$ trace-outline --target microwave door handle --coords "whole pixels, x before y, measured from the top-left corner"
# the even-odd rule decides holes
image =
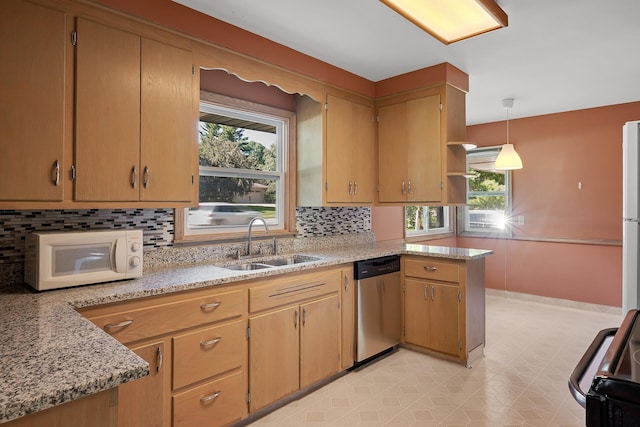
[[[126,237],[117,238],[115,246],[115,271],[118,273],[126,273],[127,269],[127,244]]]

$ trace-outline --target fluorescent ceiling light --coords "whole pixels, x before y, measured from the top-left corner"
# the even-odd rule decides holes
[[[449,44],[464,39],[490,31],[508,26],[508,15],[492,0],[380,0],[385,4],[445,44]]]

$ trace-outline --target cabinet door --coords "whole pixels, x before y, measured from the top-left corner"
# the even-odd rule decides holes
[[[0,6],[0,153],[0,200],[30,200],[59,201],[63,199],[62,170],[58,169],[60,177],[56,186],[56,161],[61,169],[63,160],[65,69],[66,58],[65,47],[68,42],[65,26],[65,12],[23,1],[1,1]]]
[[[405,303],[404,314],[404,328],[405,342],[427,348],[429,344],[429,286],[427,282],[418,280],[409,279],[405,279],[405,286],[404,299]]]
[[[429,283],[432,288],[432,297],[430,315],[430,341],[429,348],[441,352],[458,356],[459,352],[459,290],[458,286]]]
[[[343,370],[353,366],[354,362],[355,340],[355,302],[354,279],[353,269],[350,268],[342,270],[341,297],[342,297],[341,304],[342,339],[341,360],[341,367]]]
[[[340,323],[339,312],[339,298],[337,294],[323,299],[300,305],[302,326],[300,333],[300,387],[303,388],[338,372],[340,365],[339,355],[340,351],[340,344],[339,327]]]
[[[169,390],[165,388],[165,366],[169,366],[169,361],[165,360],[166,354],[163,340],[151,344],[131,348],[135,353],[149,363],[150,374],[146,377],[121,385],[118,390],[118,426],[129,426],[133,427],[146,426],[162,426],[169,425],[168,406],[164,401],[169,395]]]
[[[352,163],[353,165],[352,148],[353,143],[351,137],[352,131],[355,126],[352,111],[352,103],[344,99],[330,95],[327,95],[327,102],[328,106],[326,120],[326,202],[331,203],[350,203],[353,190]]]
[[[140,160],[140,36],[80,18],[77,22],[78,40],[76,50],[76,129],[75,162],[77,173],[75,183],[75,199],[81,201],[139,201]]]
[[[352,169],[352,174],[354,182],[353,196],[352,201],[359,203],[372,203],[374,200],[375,189],[374,168],[374,124],[373,120],[374,114],[373,107],[365,105],[354,103],[352,107],[354,119],[352,126],[352,151],[351,158],[353,162]]]
[[[141,150],[141,176],[140,201],[187,201],[191,200],[192,178],[192,159],[196,156],[197,138],[197,118],[194,113],[193,86],[194,79],[192,53],[166,44],[143,38],[141,49],[141,118],[140,126]]]
[[[407,122],[407,103],[398,103],[379,107],[378,112],[378,171],[379,201],[384,203],[389,202],[405,202],[408,181],[407,177]]]
[[[408,101],[406,102],[407,140],[408,147],[407,168],[408,177],[407,186],[408,200],[418,202],[439,202],[441,198],[441,186],[442,180],[441,169],[440,120],[440,95],[435,95]]]
[[[250,318],[249,323],[250,329],[249,352],[249,389],[251,396],[250,411],[254,412],[299,389],[299,340],[300,314],[298,306],[294,306]]]

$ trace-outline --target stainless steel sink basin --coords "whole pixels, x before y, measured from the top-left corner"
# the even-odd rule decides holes
[[[272,268],[273,266],[272,265],[268,265],[261,263],[242,263],[244,264],[240,264],[225,266],[223,268],[231,270],[235,270],[246,271],[256,270],[268,268]]]
[[[262,264],[266,264],[272,266],[281,266],[295,264],[310,262],[317,261],[321,259],[321,258],[302,255],[294,255],[292,256],[284,257],[267,260],[261,261]]]
[[[320,260],[321,258],[303,255],[293,255],[291,256],[281,257],[262,260],[259,260],[237,264],[222,266],[224,269],[243,271],[249,271],[270,268],[316,261]]]

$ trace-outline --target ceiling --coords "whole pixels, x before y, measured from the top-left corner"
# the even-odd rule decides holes
[[[377,81],[400,74],[445,62],[451,63],[469,75],[470,89],[467,98],[467,125],[504,120],[507,114],[502,107],[502,99],[515,98],[514,107],[508,112],[511,119],[636,101],[640,99],[640,0],[497,0],[509,17],[508,27],[445,46],[377,0],[173,0],[195,9],[373,81]]]

